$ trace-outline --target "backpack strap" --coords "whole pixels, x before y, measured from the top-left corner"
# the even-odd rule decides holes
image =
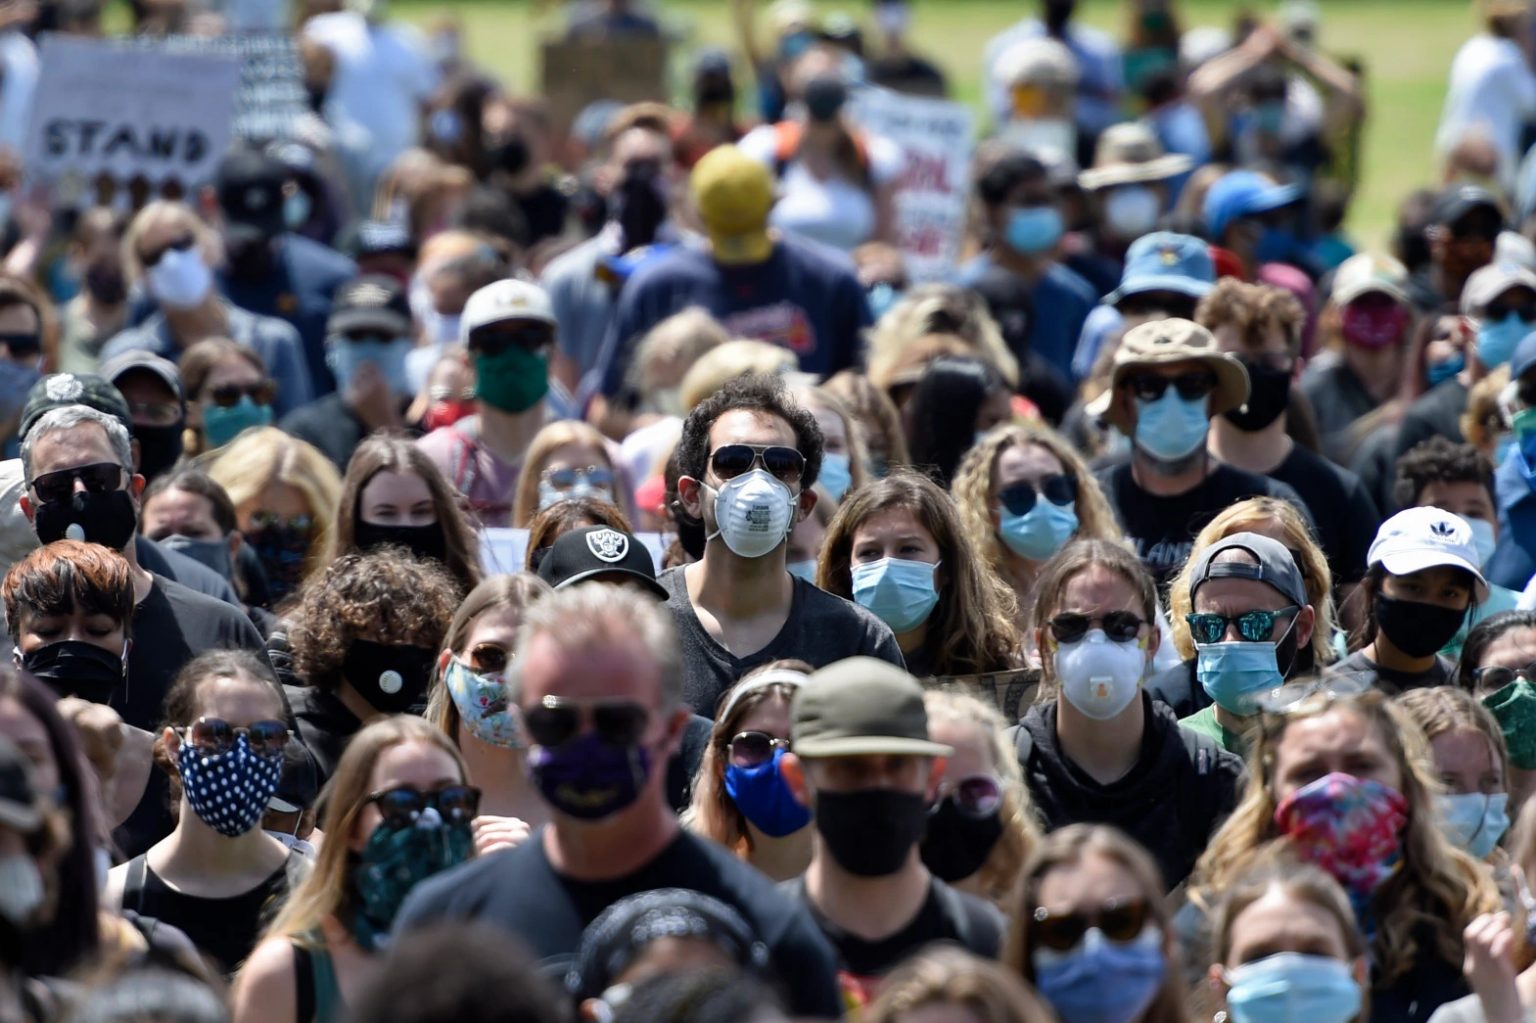
[[[128,862],[121,904],[122,908],[133,910],[138,913],[143,913],[142,902],[147,872],[147,858],[144,853]]]
[[[316,1016],[316,996],[313,955],[307,947],[297,942],[290,942],[293,950],[296,1000],[296,1023],[310,1023]]]

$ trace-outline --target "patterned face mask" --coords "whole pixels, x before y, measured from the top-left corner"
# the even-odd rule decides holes
[[[371,952],[380,948],[386,940],[399,909],[412,889],[423,880],[467,860],[473,851],[473,835],[470,821],[444,821],[436,809],[427,808],[415,823],[407,827],[395,828],[382,824],[374,830],[352,869],[351,884],[357,907],[351,921],[351,931],[360,946]]]
[[[1401,832],[1407,821],[1408,804],[1402,794],[1382,783],[1335,771],[1291,793],[1278,805],[1274,821],[1302,858],[1331,874],[1346,890],[1359,913],[1379,886],[1397,870],[1401,857]]]
[[[189,742],[183,741],[178,752],[178,767],[185,796],[194,813],[205,823],[222,835],[233,838],[248,832],[258,824],[278,786],[283,765],[283,755],[265,756],[252,752],[246,735],[240,734],[228,752],[206,756]]]
[[[443,681],[468,732],[477,739],[488,744],[510,749],[520,749],[526,746],[519,718],[509,699],[505,677],[502,673],[478,673],[454,656],[448,662],[443,673]]]

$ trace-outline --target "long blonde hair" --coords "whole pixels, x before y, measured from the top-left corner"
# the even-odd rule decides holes
[[[371,791],[372,774],[377,761],[388,748],[415,743],[436,747],[449,755],[457,766],[461,782],[467,779],[467,770],[459,751],[439,730],[418,717],[399,715],[378,720],[359,731],[349,742],[328,785],[321,830],[326,835],[309,874],[289,898],[262,938],[284,937],[311,948],[324,944],[320,932],[323,923],[348,911],[352,896],[348,874],[352,863],[350,841]]]
[[[968,693],[952,689],[929,689],[923,696],[930,729],[938,722],[975,729],[984,739],[992,769],[1002,783],[1003,802],[998,814],[1004,829],[991,854],[977,873],[981,887],[989,899],[1005,910],[1025,862],[1032,853],[1041,836],[1034,808],[1015,749],[1007,737],[1008,723],[995,707]]]
[[[1415,724],[1380,692],[1370,691],[1355,697],[1312,696],[1284,715],[1262,714],[1250,758],[1247,790],[1231,816],[1216,833],[1195,866],[1189,889],[1192,901],[1210,910],[1280,834],[1275,818],[1278,802],[1274,793],[1276,752],[1290,725],[1338,709],[1356,714],[1377,731],[1399,769],[1408,812],[1401,839],[1402,866],[1382,885],[1373,901],[1385,911],[1377,914],[1379,927],[1371,949],[1383,985],[1389,985],[1413,968],[1419,950],[1416,932],[1427,926],[1435,931],[1435,952],[1458,971],[1462,962],[1462,932],[1476,915],[1497,908],[1498,894],[1478,863],[1450,845],[1438,826],[1427,742]]]
[[[868,337],[868,376],[876,385],[886,388],[897,364],[906,350],[921,339],[936,334],[951,335],[962,341],[968,353],[992,364],[1012,388],[1017,387],[1020,379],[1018,360],[1004,340],[984,301],[972,291],[948,284],[924,284],[911,289],[871,328]]]
[[[510,611],[520,615],[535,602],[554,591],[542,580],[529,572],[493,576],[484,580],[466,596],[453,617],[443,640],[442,650],[455,658],[464,653],[469,636],[480,617],[491,611]],[[442,672],[435,667],[424,718],[439,729],[457,746],[460,720],[458,709],[442,680]],[[509,651],[508,664],[513,660]]]
[[[332,462],[315,447],[274,427],[250,429],[219,450],[207,467],[207,474],[223,487],[236,507],[256,498],[274,480],[293,487],[304,495],[313,523],[305,564],[306,579],[324,565],[340,503],[342,480]]]
[[[514,528],[527,528],[532,518],[539,510],[539,483],[546,461],[556,449],[567,445],[580,445],[598,452],[602,461],[613,475],[612,487],[615,503],[624,502],[624,486],[601,433],[588,424],[578,421],[558,421],[541,428],[530,443],[524,459],[513,501],[512,524]]]
[[[1336,627],[1336,612],[1332,596],[1333,580],[1327,560],[1300,514],[1289,501],[1271,497],[1252,497],[1227,507],[1217,514],[1195,537],[1189,557],[1169,585],[1169,622],[1172,639],[1181,657],[1187,660],[1196,656],[1196,648],[1185,617],[1192,611],[1191,577],[1200,554],[1219,541],[1240,532],[1263,532],[1260,527],[1275,522],[1283,535],[1279,541],[1291,551],[1303,576],[1303,584],[1315,617],[1310,646],[1316,666],[1321,667],[1335,660],[1333,638]]]
[[[1476,731],[1486,738],[1499,766],[1501,779],[1507,788],[1510,780],[1510,766],[1506,740],[1500,725],[1483,703],[1467,691],[1453,686],[1436,686],[1410,689],[1392,700],[1422,732],[1426,740],[1431,742],[1440,735],[1460,731]]]

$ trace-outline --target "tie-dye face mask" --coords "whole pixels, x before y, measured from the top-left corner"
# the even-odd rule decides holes
[[[1397,868],[1400,860],[1401,831],[1407,820],[1407,802],[1401,793],[1381,783],[1336,771],[1314,781],[1283,799],[1275,813],[1276,824],[1302,858],[1329,873],[1346,889],[1358,911]]]

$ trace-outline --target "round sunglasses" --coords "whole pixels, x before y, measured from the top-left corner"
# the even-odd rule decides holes
[[[477,816],[481,795],[480,788],[468,785],[450,785],[431,792],[424,792],[409,786],[401,786],[370,794],[364,802],[377,806],[385,826],[394,830],[400,830],[414,826],[426,809],[433,808],[446,823],[461,823],[471,821]]]
[[[1129,611],[1113,611],[1097,617],[1075,612],[1062,612],[1047,621],[1048,627],[1058,643],[1070,644],[1082,640],[1096,623],[1104,631],[1107,638],[1114,642],[1128,642],[1138,637],[1141,630],[1148,622]]]
[[[994,817],[1001,808],[1003,796],[1001,783],[996,777],[986,774],[972,774],[960,778],[952,783],[946,782],[941,786],[938,800],[933,805],[929,813],[936,812],[944,800],[951,800],[962,815],[977,820]]]
[[[1134,940],[1142,934],[1151,915],[1150,903],[1145,898],[1111,900],[1094,909],[1076,910],[1059,914],[1052,913],[1041,907],[1034,909],[1029,933],[1033,944],[1064,953],[1076,948],[1090,928],[1097,927],[1106,939],[1123,944]]]
[[[790,740],[777,738],[768,733],[756,730],[739,732],[726,745],[729,761],[734,767],[749,768],[760,766],[771,759],[775,749],[784,749],[787,753],[791,748]]]
[[[1076,477],[1069,474],[1057,474],[1045,477],[1035,483],[1024,481],[1013,484],[999,492],[998,501],[1010,514],[1022,516],[1029,513],[1035,506],[1040,495],[1057,506],[1064,506],[1077,501],[1078,487]]]
[[[233,749],[239,736],[245,736],[249,747],[254,754],[265,757],[275,757],[283,754],[290,739],[290,731],[284,722],[276,720],[261,720],[246,726],[234,726],[222,719],[214,717],[203,717],[181,732],[183,740],[203,756],[219,756]]]

